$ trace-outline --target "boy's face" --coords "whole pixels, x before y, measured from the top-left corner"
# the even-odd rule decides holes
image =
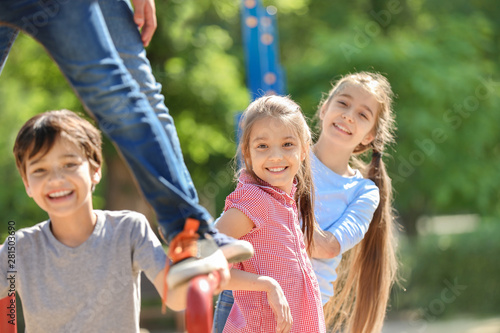
[[[86,157],[78,147],[72,142],[63,136],[59,136],[56,140],[52,148],[44,155],[38,154],[26,160],[26,179],[23,179],[27,194],[36,202],[38,206],[48,213],[50,218],[61,217],[69,217],[73,214],[77,214],[83,210],[92,210],[92,187],[100,181],[101,176],[100,169],[96,170],[92,170]]]

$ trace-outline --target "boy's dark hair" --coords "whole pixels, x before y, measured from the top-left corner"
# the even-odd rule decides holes
[[[44,155],[51,149],[58,137],[62,135],[77,145],[87,158],[93,171],[97,170],[102,165],[102,143],[100,131],[89,122],[70,110],[58,110],[38,114],[27,121],[20,130],[17,136],[14,146],[13,151],[16,161],[16,166],[24,180],[26,177],[26,160],[40,153]]]

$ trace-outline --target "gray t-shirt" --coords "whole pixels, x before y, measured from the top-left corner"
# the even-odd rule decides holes
[[[15,259],[15,278],[16,290],[21,298],[27,332],[139,332],[140,292],[140,272],[143,271],[152,282],[165,265],[166,256],[160,242],[151,229],[149,223],[142,214],[130,211],[103,211],[95,210],[97,221],[93,234],[82,244],[75,248],[66,247],[56,239],[50,229],[50,221],[46,221],[29,228],[21,229],[16,232]],[[3,246],[0,252],[0,299],[7,295],[10,284],[5,277],[11,269],[7,266],[8,261],[7,246]]]

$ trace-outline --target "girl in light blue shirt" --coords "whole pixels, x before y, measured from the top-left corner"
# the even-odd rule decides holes
[[[320,285],[327,327],[333,326],[336,333],[342,326],[346,332],[381,332],[390,290],[395,278],[396,264],[394,246],[391,181],[387,174],[382,157],[387,145],[393,141],[394,119],[392,108],[392,90],[386,78],[378,73],[361,72],[344,76],[337,82],[319,107],[317,114],[319,121],[320,136],[313,148],[312,167],[316,191],[315,206],[315,215],[321,231],[316,233],[312,264]]]

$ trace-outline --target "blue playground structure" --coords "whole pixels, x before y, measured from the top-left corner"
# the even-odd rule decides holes
[[[277,11],[276,7],[270,6],[264,8],[261,0],[242,0],[241,11],[242,34],[243,40],[246,72],[247,74],[247,86],[252,101],[262,96],[274,94],[279,95],[286,95],[285,74],[283,69],[279,61],[279,46],[276,15]],[[235,122],[237,129],[237,142],[240,137],[239,124],[241,113],[237,113]]]
[[[282,95],[286,94],[286,90],[284,78],[284,72],[279,62],[279,47],[276,15],[277,11],[276,7],[272,6],[263,8],[261,0],[242,0],[242,6],[241,15],[243,42],[245,50],[245,56],[247,79],[247,86],[250,92],[252,100],[267,94],[273,94]]]

